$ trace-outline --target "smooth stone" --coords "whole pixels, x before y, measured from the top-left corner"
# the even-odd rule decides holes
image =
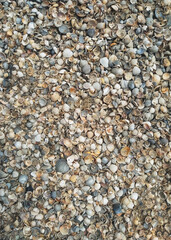
[[[149,17],[150,18],[146,18],[146,23],[148,27],[151,27],[153,24],[153,19]]]
[[[118,167],[116,165],[112,164],[111,164],[109,168],[114,174],[118,169]]]
[[[168,139],[166,138],[161,138],[160,141],[162,145],[167,145],[168,143]]]
[[[40,99],[39,101],[39,105],[42,107],[46,106],[47,102],[48,101],[44,99]]]
[[[57,210],[57,212],[60,211],[61,211],[61,205],[60,204],[56,204],[54,208],[56,212]]]
[[[5,88],[9,88],[10,87],[10,83],[8,79],[5,78],[2,82],[2,86]]]
[[[7,70],[9,68],[9,64],[6,62],[3,63],[3,68]]]
[[[70,169],[68,165],[66,160],[64,159],[59,159],[56,164],[56,171],[61,173],[65,173],[69,171]]]
[[[120,203],[115,203],[113,206],[113,210],[115,214],[118,214],[122,213],[122,209]]]
[[[138,88],[134,88],[132,91],[132,94],[135,96],[139,93],[139,89]]]
[[[135,66],[133,69],[133,75],[139,75],[141,71],[140,68]]]
[[[68,48],[66,48],[63,52],[63,57],[68,58],[69,58],[73,56],[73,52]]]
[[[98,91],[102,90],[101,89],[101,84],[98,82],[97,82],[93,83],[94,90],[95,89]]]
[[[22,175],[19,177],[19,181],[21,184],[25,184],[28,180],[28,176],[26,175]]]
[[[102,158],[102,163],[105,164],[107,164],[109,160],[105,157]]]
[[[89,37],[93,37],[95,34],[95,29],[91,28],[87,30],[87,34]]]
[[[126,89],[128,86],[128,81],[122,79],[121,81],[121,85],[122,89]]]
[[[135,88],[134,81],[129,81],[128,84],[129,89],[131,89],[131,90]]]
[[[53,191],[52,193],[51,191],[51,195],[52,199],[56,199],[57,195],[56,191]]]
[[[89,74],[91,72],[91,68],[89,64],[87,64],[82,67],[82,72],[85,74]]]
[[[109,61],[107,57],[103,57],[105,58],[101,58],[100,61],[101,65],[102,65],[106,68],[108,68],[109,64]]]
[[[83,44],[84,43],[85,43],[84,37],[81,35],[79,37],[79,42]]]
[[[22,19],[18,17],[16,19],[16,24],[21,24],[22,23]]]
[[[63,25],[58,28],[58,29],[61,34],[65,34],[69,33],[69,29],[67,25]]]
[[[154,47],[153,45],[150,49],[149,47],[150,52],[155,53],[157,53],[159,49],[156,45]]]
[[[9,175],[7,174],[1,170],[0,171],[0,179],[1,179],[5,178]]]
[[[141,48],[137,50],[136,53],[140,55],[142,55],[146,50],[143,48]]]
[[[146,108],[147,107],[151,106],[152,102],[151,100],[146,100],[145,103]]]
[[[95,182],[94,178],[90,176],[87,180],[86,183],[87,186],[92,186]]]

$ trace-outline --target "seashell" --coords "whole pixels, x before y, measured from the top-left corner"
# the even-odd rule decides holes
[[[69,171],[70,169],[68,165],[66,160],[64,159],[59,159],[56,164],[56,171],[61,173],[65,173]]]
[[[27,226],[24,226],[23,228],[23,232],[24,236],[30,236],[31,234],[31,227]]]
[[[61,226],[60,229],[60,233],[63,235],[68,235],[70,227],[69,225],[65,224]]]
[[[127,157],[128,156],[130,152],[130,148],[126,146],[122,148],[121,151],[121,155],[125,157]]]
[[[33,192],[33,196],[36,197],[41,196],[43,194],[43,190],[42,186],[38,186]]]
[[[16,191],[18,193],[20,193],[24,191],[24,188],[20,186],[17,186]]]
[[[84,159],[85,163],[88,164],[95,162],[94,161],[94,157],[91,155],[87,155]]]
[[[64,139],[63,142],[66,147],[71,148],[72,148],[73,145],[72,144],[70,140],[68,139]]]

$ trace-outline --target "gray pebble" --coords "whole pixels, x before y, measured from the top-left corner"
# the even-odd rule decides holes
[[[53,191],[51,194],[52,199],[56,199],[57,195],[56,191]]]
[[[103,156],[102,161],[103,164],[107,164],[108,162],[108,160],[105,156],[104,158]]]
[[[54,208],[56,212],[57,210],[57,212],[60,211],[61,211],[61,205],[60,204],[56,204]]]
[[[85,74],[89,74],[91,72],[91,68],[89,64],[87,64],[82,67],[82,72]]]
[[[6,62],[3,63],[3,67],[6,71],[7,70],[9,66],[10,65]]]
[[[85,43],[84,37],[81,35],[79,37],[79,42],[83,44],[84,43]]]
[[[151,51],[149,52],[156,53],[158,52],[158,48],[155,44],[155,46],[152,46],[149,50]]]
[[[124,90],[125,89],[128,87],[128,81],[124,80],[121,80],[121,86]]]
[[[90,176],[87,180],[86,183],[87,186],[92,186],[95,182],[94,178]]]
[[[22,19],[18,17],[16,19],[16,24],[21,24],[22,23]]]
[[[68,172],[70,168],[69,167],[65,159],[59,159],[56,164],[56,171],[62,173],[64,173]]]
[[[5,178],[9,175],[7,174],[1,170],[0,171],[0,179],[1,179]]]
[[[138,88],[134,88],[132,91],[132,94],[135,96],[139,93],[139,89]]]
[[[131,90],[135,88],[134,82],[133,81],[129,81],[128,84],[128,86]]]
[[[69,29],[67,25],[63,25],[58,28],[58,29],[61,34],[65,34],[69,33]]]
[[[47,102],[47,100],[46,100],[42,98],[43,99],[39,99],[39,105],[42,107],[46,106]]]
[[[150,16],[150,18],[146,18],[146,23],[148,27],[152,26],[153,24],[153,20]]]
[[[19,181],[22,185],[23,184],[27,183],[28,179],[28,176],[26,175],[22,175],[19,177]]]
[[[150,101],[152,100],[146,100],[145,102],[145,106],[148,107],[150,107],[152,102]]]
[[[136,141],[136,139],[134,138],[130,138],[129,141],[131,143],[135,143]]]
[[[162,145],[167,145],[168,143],[168,139],[166,138],[161,138],[160,141]]]
[[[89,37],[93,37],[95,34],[95,29],[92,28],[87,30],[87,34]]]

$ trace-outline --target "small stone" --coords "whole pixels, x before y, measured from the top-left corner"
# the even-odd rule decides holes
[[[70,168],[69,167],[66,160],[64,159],[59,159],[56,164],[56,171],[61,173],[65,173],[69,171]]]
[[[28,176],[26,175],[22,175],[19,177],[19,181],[22,185],[23,184],[27,183],[28,179]]]
[[[63,52],[63,57],[65,58],[69,58],[73,56],[73,52],[68,48],[66,48]]]
[[[137,200],[138,198],[138,193],[132,193],[131,196],[132,201],[133,200]]]
[[[47,102],[45,99],[40,99],[39,102],[40,106],[42,107],[46,106]]]
[[[168,143],[168,139],[166,138],[161,138],[160,141],[162,145],[167,145]]]
[[[87,186],[92,186],[95,182],[94,178],[90,176],[87,180],[86,183]]]
[[[67,25],[63,25],[58,28],[58,29],[61,34],[65,34],[69,33],[69,29]]]
[[[61,211],[61,205],[60,204],[56,204],[54,208],[56,212]]]
[[[115,214],[118,214],[122,213],[122,209],[120,203],[115,203],[113,206],[113,210]]]
[[[133,69],[133,75],[139,75],[141,71],[140,68],[135,66]]]
[[[131,90],[135,88],[134,82],[133,81],[129,81],[128,84],[128,86]]]
[[[93,37],[95,34],[95,29],[91,28],[87,30],[87,34],[89,37]]]
[[[108,58],[106,57],[102,58],[100,60],[101,65],[102,65],[106,68],[108,68],[109,62]]]
[[[35,136],[35,141],[37,142],[41,142],[41,138],[42,140],[41,135],[42,134],[39,134]]]
[[[15,144],[15,146],[17,149],[21,149],[21,142],[19,141],[18,140]]]
[[[107,145],[107,149],[111,152],[114,151],[114,144],[111,143]]]
[[[94,90],[95,89],[98,91],[102,90],[101,89],[101,84],[98,82],[97,82],[93,83]]]
[[[138,88],[134,88],[132,91],[132,95],[136,96],[137,94],[138,96],[139,90]]]
[[[91,72],[91,68],[89,64],[87,64],[82,67],[82,72],[85,74],[89,74]]]
[[[1,179],[5,178],[9,175],[7,174],[1,170],[0,171],[0,179]]]
[[[153,47],[149,48],[150,52],[155,53],[157,53],[159,49],[157,46],[151,46]]]
[[[118,169],[118,167],[116,165],[112,164],[111,164],[109,168],[114,174]]]

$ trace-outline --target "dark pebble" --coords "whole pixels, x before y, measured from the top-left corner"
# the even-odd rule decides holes
[[[160,142],[162,145],[167,145],[168,143],[168,139],[166,138],[162,138],[161,137]]]
[[[134,82],[133,81],[129,81],[128,84],[129,89],[131,89],[131,90],[135,88]]]
[[[95,29],[91,28],[93,29],[89,29],[87,30],[87,34],[89,37],[93,37],[95,34]]]
[[[33,192],[33,189],[31,185],[27,187],[26,188],[25,193],[29,192]]]
[[[113,210],[115,214],[118,214],[122,213],[122,209],[120,203],[115,203],[113,206]]]
[[[58,29],[61,34],[65,34],[69,33],[69,29],[67,25],[63,25],[58,28]]]
[[[10,83],[8,79],[5,78],[2,83],[2,86],[5,88],[9,88],[10,87]]]

